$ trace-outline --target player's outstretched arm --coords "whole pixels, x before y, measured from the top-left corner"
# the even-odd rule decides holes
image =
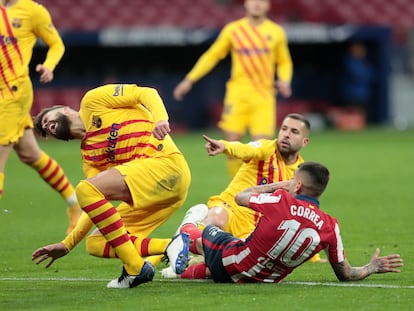
[[[45,267],[48,268],[52,265],[55,260],[68,254],[70,252],[62,242],[54,244],[49,245],[39,248],[32,253],[32,261],[35,261],[36,264],[39,264],[49,258],[51,259],[46,265]]]
[[[213,139],[207,136],[208,135],[203,135],[204,140],[208,141],[207,142],[205,146],[205,147],[207,151],[208,155],[213,156],[224,152],[225,148],[225,147],[224,143],[218,140]]]
[[[398,268],[403,266],[403,260],[399,254],[393,254],[379,257],[380,250],[381,249],[377,248],[370,262],[366,265],[362,267],[352,267],[347,260],[343,261],[342,263],[334,264],[330,263],[339,281],[354,281],[361,280],[367,277],[372,274],[379,273],[386,273],[390,272],[399,273],[400,271]]]

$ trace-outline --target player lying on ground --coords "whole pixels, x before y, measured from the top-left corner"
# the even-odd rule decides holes
[[[379,257],[380,250],[376,249],[370,262],[362,267],[352,267],[346,258],[337,220],[331,216],[319,209],[319,197],[324,192],[329,180],[329,171],[325,166],[314,162],[305,162],[299,166],[292,181],[287,183],[258,186],[250,188],[237,194],[236,199],[237,203],[263,213],[254,232],[245,239],[237,238],[213,225],[207,225],[202,232],[193,224],[186,224],[180,231],[188,234],[193,242],[191,246],[191,251],[204,255],[206,275],[211,277],[215,282],[234,283],[249,283],[254,282],[275,283],[279,282],[287,276],[295,269],[322,250],[326,251],[330,263],[335,274],[340,281],[354,281],[363,279],[374,273],[401,272],[396,268],[403,267],[403,261],[399,254],[395,254]]]

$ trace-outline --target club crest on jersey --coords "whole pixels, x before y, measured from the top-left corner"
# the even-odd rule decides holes
[[[100,128],[102,125],[102,121],[100,117],[98,116],[93,116],[92,121],[92,125],[98,128]]]
[[[18,18],[13,18],[12,22],[11,23],[11,24],[13,28],[17,28],[17,29],[22,27],[22,19]]]
[[[260,182],[261,185],[267,184],[268,182],[267,178],[263,177]]]
[[[266,41],[271,41],[273,38],[274,37],[270,34],[266,34],[265,37]]]

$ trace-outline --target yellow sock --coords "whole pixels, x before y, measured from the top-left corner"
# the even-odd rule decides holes
[[[163,255],[155,255],[147,257],[146,256],[146,261],[150,262],[154,267],[158,266],[164,257],[164,253]]]
[[[43,180],[49,184],[55,191],[59,192],[66,202],[68,206],[67,210],[67,214],[69,221],[69,225],[67,229],[67,233],[69,233],[73,230],[76,225],[80,215],[80,208],[76,197],[75,190],[73,186],[69,181],[60,165],[52,158],[42,151],[40,159],[31,165],[39,174]]]
[[[117,257],[121,259],[128,274],[133,275],[139,274],[144,264],[144,260],[139,254],[131,240],[124,226],[121,218],[115,207],[110,202],[106,200],[101,192],[87,180],[83,180],[78,185],[76,189],[76,193],[80,206],[98,228],[111,247],[114,248]]]
[[[231,179],[235,176],[238,170],[242,164],[243,163],[242,160],[236,158],[230,157],[228,157],[227,160],[228,171]]]
[[[203,223],[199,223],[197,227],[200,231],[204,230],[205,226],[205,224]]]
[[[171,239],[148,238],[140,239],[142,238],[136,238],[134,242],[135,248],[139,250],[140,254],[144,257],[154,255],[160,255],[164,254],[165,250],[169,243],[170,243]]]
[[[164,255],[165,250],[171,239],[145,238],[141,239],[131,235],[131,239],[133,242],[135,248],[138,252],[140,256],[144,257],[156,255]],[[89,254],[97,257],[110,258],[117,258],[115,251],[108,242],[102,235],[90,235],[86,240],[86,249]]]
[[[77,202],[75,193],[75,189],[69,181],[60,165],[52,158],[42,151],[40,159],[32,164],[31,166],[39,173],[40,177],[62,196],[64,198],[68,205],[72,207],[77,205]]]
[[[5,176],[3,172],[0,172],[0,198],[2,197],[4,185],[4,178]]]

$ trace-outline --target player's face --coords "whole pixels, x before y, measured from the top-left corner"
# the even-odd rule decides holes
[[[301,148],[307,145],[308,141],[308,132],[305,126],[301,121],[290,118],[286,118],[283,122],[279,131],[278,138],[278,148],[282,155],[290,155],[299,152]]]
[[[48,134],[53,136],[58,139],[63,140],[69,140],[73,138],[70,131],[71,121],[68,116],[62,113],[63,109],[56,109],[50,111],[43,116],[42,121],[42,127]]]
[[[266,15],[270,8],[270,0],[246,0],[245,3],[245,7],[247,14],[248,15],[254,17],[262,17]]]

